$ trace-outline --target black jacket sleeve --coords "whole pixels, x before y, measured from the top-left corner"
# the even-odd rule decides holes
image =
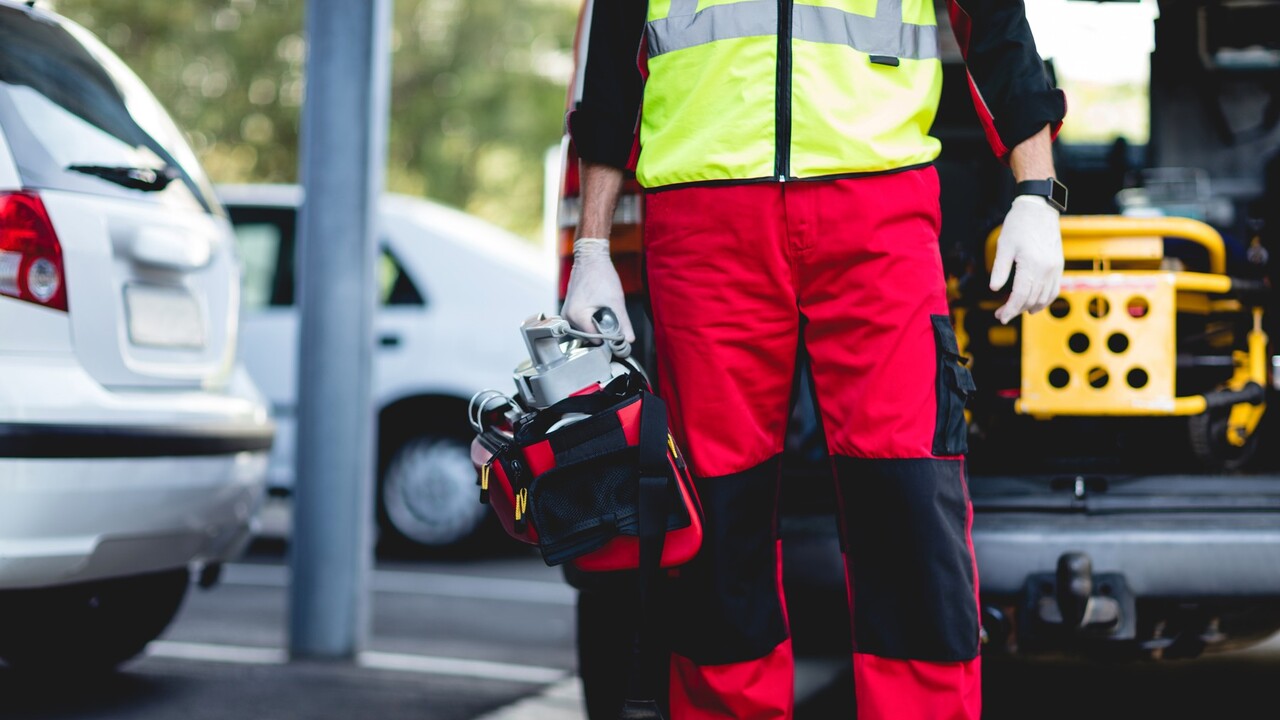
[[[1066,111],[1066,96],[1050,83],[1026,19],[1023,0],[948,0],[953,29],[966,63],[974,102],[993,151],[1004,160],[1013,147],[1050,125],[1055,137]]]
[[[640,68],[641,50],[644,38],[647,3],[640,0],[588,0],[584,5],[582,21],[590,26],[583,28],[580,39],[577,86],[567,118],[567,129],[579,157],[590,162],[602,163],[622,169],[630,169],[637,143],[638,123],[644,82]]]

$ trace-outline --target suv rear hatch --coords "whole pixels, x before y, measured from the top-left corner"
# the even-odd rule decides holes
[[[0,124],[17,166],[23,190],[36,194],[47,210],[62,251],[72,341],[79,361],[96,380],[109,387],[209,387],[226,381],[233,363],[239,289],[229,228],[206,178],[179,130],[143,84],[116,56],[81,27],[39,11],[0,6]]]

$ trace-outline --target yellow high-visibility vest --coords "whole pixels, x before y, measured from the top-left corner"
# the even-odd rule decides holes
[[[887,171],[928,163],[938,156],[940,143],[927,134],[936,113],[942,83],[937,24],[932,0],[649,0],[647,30],[649,75],[644,91],[637,178],[649,188],[696,182],[806,179]]]

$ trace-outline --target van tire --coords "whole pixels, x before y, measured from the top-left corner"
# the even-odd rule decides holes
[[[138,654],[165,630],[180,608],[190,582],[189,570],[183,569],[49,588],[0,591],[0,657],[13,669],[36,673],[85,674],[110,671]]]
[[[475,470],[470,458],[470,437],[435,431],[408,435],[389,451],[378,480],[377,499],[380,549],[395,552],[453,549],[465,547],[480,534],[491,511],[480,503]]]

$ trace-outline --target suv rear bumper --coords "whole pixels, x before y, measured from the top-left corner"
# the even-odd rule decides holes
[[[220,562],[236,558],[252,537],[255,516],[263,500],[266,453],[249,452],[232,455],[199,457],[56,459],[0,459],[0,589],[40,587],[166,570],[198,563]]]
[[[255,516],[264,498],[267,457],[274,431],[259,393],[241,370],[224,390],[109,390],[94,381],[77,363],[62,358],[0,357],[0,370],[6,377],[0,396],[0,496],[0,589],[40,587],[152,572],[235,558],[251,538]]]
[[[1128,513],[1108,515],[1029,513],[976,513],[972,532],[983,595],[1021,596],[1031,574],[1054,573],[1058,558],[1069,551],[1089,554],[1095,573],[1121,573],[1136,597],[1209,598],[1280,596],[1280,512],[1245,512]]]
[[[1014,596],[1025,593],[1029,576],[1054,573],[1059,558],[1066,553],[1085,553],[1091,558],[1093,572],[1121,574],[1136,598],[1235,598],[1280,597],[1280,474],[1125,475],[1104,476],[975,476],[971,482],[974,509],[973,540],[978,561],[980,586],[984,595]]]

